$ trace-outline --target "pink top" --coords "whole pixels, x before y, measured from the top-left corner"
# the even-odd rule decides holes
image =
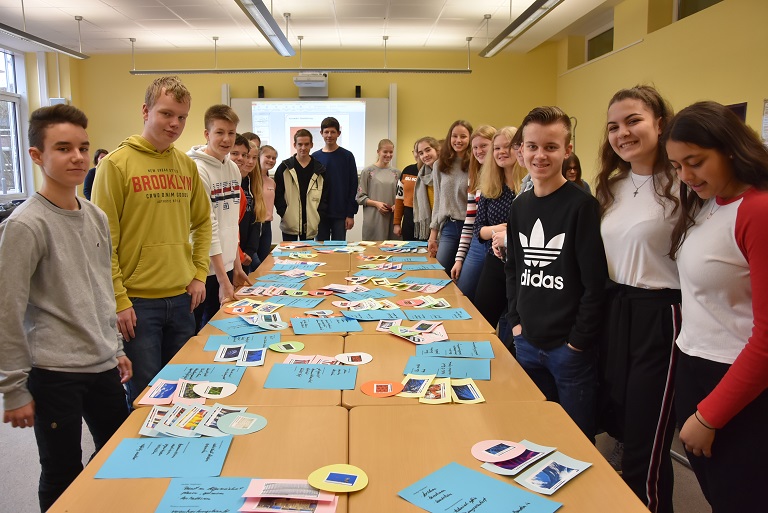
[[[263,175],[263,195],[266,211],[266,221],[269,222],[273,221],[275,196],[275,183],[274,179],[266,175]]]

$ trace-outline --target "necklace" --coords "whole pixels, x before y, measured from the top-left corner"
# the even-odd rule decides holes
[[[637,196],[640,188],[651,179],[653,175],[652,174],[645,179],[639,186],[635,184],[634,177],[633,179],[633,174],[630,170],[630,174],[629,174],[633,187],[635,187],[635,190],[633,194],[633,198]]]
[[[709,213],[706,219],[710,219],[719,209],[722,205],[718,204],[716,200],[715,199]]]

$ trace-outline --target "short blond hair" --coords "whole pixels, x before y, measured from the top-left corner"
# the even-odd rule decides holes
[[[180,103],[191,103],[191,94],[184,84],[183,84],[178,76],[165,76],[155,79],[147,88],[145,94],[145,104],[148,110],[152,108],[162,94],[173,96],[174,100]]]

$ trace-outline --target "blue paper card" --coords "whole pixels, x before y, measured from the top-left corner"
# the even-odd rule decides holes
[[[343,315],[348,318],[366,321],[375,321],[384,320],[401,319],[405,320],[406,318],[401,309],[393,310],[386,310],[380,309],[378,310],[352,311],[342,311]]]
[[[444,358],[438,358],[419,356],[411,356],[408,361],[402,374],[410,374],[429,375],[434,374],[438,377],[447,377],[460,379],[465,378],[471,378],[477,380],[490,380],[490,359]]]
[[[213,438],[209,437],[195,438],[128,438],[122,440],[95,475],[96,479],[137,478],[209,477],[220,475],[233,436]]]
[[[180,379],[192,381],[202,381],[225,382],[239,385],[246,367],[240,367],[228,364],[168,364],[151,380],[150,385],[154,384],[157,379],[163,379],[169,381],[176,381]]]
[[[275,284],[278,284],[284,286],[292,286],[301,283],[306,280],[310,278],[306,276],[296,277],[285,276],[279,275],[268,274],[257,277],[260,282],[267,282],[270,284],[267,286],[279,286]]]
[[[348,244],[347,241],[343,240],[327,240],[322,243],[322,244],[326,246],[345,246]]]
[[[408,241],[401,247],[427,247],[429,242],[425,241]]]
[[[393,297],[397,295],[393,293],[382,289],[372,289],[365,292],[356,292],[341,294],[335,294],[347,301],[360,301],[366,299],[378,299],[382,298]]]
[[[218,513],[237,513],[244,504],[245,500],[242,496],[251,483],[252,478],[216,477],[208,478],[173,478],[170,483],[160,503],[154,513],[206,513],[214,511]]]
[[[310,309],[316,308],[324,299],[324,298],[283,296],[274,296],[264,299],[265,303],[279,304],[290,307]]]
[[[355,388],[357,366],[348,366],[313,364],[274,364],[264,384],[264,388],[291,389],[338,390],[351,390]]]
[[[248,323],[239,317],[235,317],[231,318],[209,321],[209,324],[215,327],[233,337],[235,337],[268,331],[260,327],[252,325]]]
[[[460,320],[467,320],[472,318],[464,308],[448,308],[446,309],[425,309],[405,310],[404,312],[409,320],[424,320],[437,321]]]
[[[402,270],[406,271],[429,270],[444,270],[444,268],[441,264],[437,263],[429,263],[425,264],[407,264],[403,265]]]
[[[254,283],[253,287],[271,287],[284,286],[291,289],[302,289],[305,284],[303,283],[277,284],[279,283],[264,281],[259,281]],[[261,280],[261,277],[256,278]]]
[[[397,263],[410,262],[427,262],[428,258],[424,256],[390,256],[387,260],[387,262]]]
[[[455,512],[466,513],[470,512],[477,513],[519,512],[532,513],[552,513],[563,505],[541,497],[453,462],[397,493],[400,497],[415,505],[432,513]]]
[[[404,283],[416,284],[425,285],[435,285],[443,287],[451,283],[452,279],[428,278],[410,276],[402,279],[401,282]]]
[[[355,273],[355,276],[365,276],[375,278],[385,278],[395,280],[399,278],[405,274],[404,272],[398,271],[383,270],[373,269],[365,269],[359,271]]]
[[[344,317],[331,317],[329,318],[291,318],[291,322],[293,330],[296,335],[302,335],[326,333],[335,333],[358,332],[364,331],[362,327],[357,320]]]
[[[318,267],[319,263],[313,263],[306,263],[284,264],[276,264],[272,267],[271,271],[280,271],[280,272],[292,270],[297,269],[309,271],[314,271]]]
[[[449,340],[416,346],[416,356],[443,357],[466,358],[480,358],[491,359],[495,358],[491,343],[490,341],[451,341]]]
[[[226,345],[245,344],[245,349],[259,349],[280,341],[280,333],[271,333],[260,335],[247,335],[235,337],[224,335],[210,335],[202,351],[217,351],[221,345]]]

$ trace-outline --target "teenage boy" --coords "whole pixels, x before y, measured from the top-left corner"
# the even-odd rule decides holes
[[[275,207],[281,218],[280,226],[284,241],[308,240],[317,236],[320,219],[327,209],[329,190],[331,186],[328,174],[324,166],[309,154],[313,144],[311,133],[305,129],[299,129],[294,135],[294,146],[296,154],[282,162],[278,167],[274,176],[275,184]]]
[[[208,108],[204,116],[204,134],[207,144],[193,147],[187,154],[196,164],[205,190],[210,199],[210,215],[212,226],[212,240],[210,250],[210,269],[205,286],[206,297],[195,311],[198,331],[216,314],[222,304],[234,298],[234,284],[238,286],[249,281],[241,266],[238,249],[239,245],[240,183],[240,172],[237,164],[230,159],[229,153],[233,149],[237,135],[236,130],[239,118],[232,108],[222,103]]]
[[[521,126],[524,161],[533,181],[533,189],[523,193],[512,203],[507,226],[508,254],[506,268],[508,308],[508,318],[513,331],[517,360],[544,394],[547,400],[559,402],[588,438],[595,440],[596,343],[601,325],[603,293],[607,278],[607,266],[601,234],[598,203],[592,196],[562,176],[562,163],[571,153],[571,124],[568,116],[557,107],[538,107],[526,116]]]
[[[119,329],[125,340],[125,351],[133,363],[134,375],[128,385],[129,400],[133,402],[158,372],[195,333],[194,309],[204,300],[211,239],[210,204],[193,161],[173,145],[184,129],[190,108],[191,94],[177,77],[160,77],[151,83],[146,92],[142,111],[144,122],[142,134],[129,137],[102,161],[94,183],[93,200],[108,216],[112,241],[112,271]]]
[[[329,190],[327,211],[321,216],[316,240],[346,240],[346,232],[354,227],[354,219],[359,207],[355,199],[358,186],[358,177],[357,168],[354,156],[350,151],[338,145],[337,141],[341,133],[340,125],[337,119],[333,117],[327,117],[321,123],[321,134],[326,145],[311,155],[325,167],[327,175],[331,177],[332,186]]]
[[[76,187],[82,184],[88,171],[89,147],[86,115],[73,106],[57,105],[39,109],[32,113],[29,126],[30,157],[41,168],[43,180],[40,190],[14,211],[0,227],[0,261],[4,262],[0,282],[6,291],[0,298],[0,389],[4,396],[4,421],[15,427],[34,427],[42,467],[38,492],[41,511],[46,511],[82,470],[81,429],[85,418],[97,452],[129,415],[122,384],[131,377],[131,363],[124,353],[122,340],[116,329],[115,299],[112,282],[111,249],[108,220],[102,211],[88,201],[76,199]]]

